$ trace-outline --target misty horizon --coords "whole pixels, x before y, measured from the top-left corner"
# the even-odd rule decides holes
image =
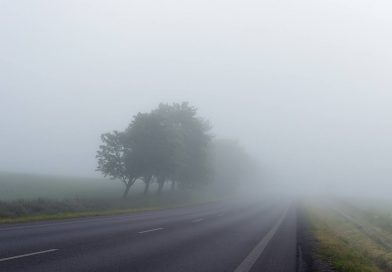
[[[392,131],[391,89],[392,83],[390,75],[392,60],[390,30],[392,5],[386,1],[330,1],[326,2],[305,0],[293,3],[286,1],[243,2],[240,6],[234,1],[208,1],[198,1],[189,6],[180,1],[174,0],[162,3],[155,1],[137,3],[100,1],[93,5],[78,1],[48,4],[44,1],[24,3],[5,1],[0,4],[0,32],[2,39],[0,46],[0,118],[2,126],[0,134],[0,171],[96,177],[96,153],[102,133],[125,129],[135,114],[150,111],[159,104],[186,101],[199,109],[199,116],[209,120],[213,126],[212,133],[218,138],[238,140],[252,156],[258,160],[267,180],[282,184],[285,189],[336,193],[342,191],[372,195],[387,194],[391,191]]]

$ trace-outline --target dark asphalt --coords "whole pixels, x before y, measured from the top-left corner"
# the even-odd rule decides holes
[[[251,200],[209,204],[188,208],[181,208],[127,215],[102,217],[62,221],[0,226],[0,272],[25,271],[68,271],[182,271],[186,272],[199,271],[209,271],[213,272],[228,271],[244,272],[248,271],[279,272],[296,272],[296,219],[295,208],[287,204],[275,204],[269,201],[249,201]]]

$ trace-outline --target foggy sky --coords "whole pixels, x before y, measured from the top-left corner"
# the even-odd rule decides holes
[[[391,190],[392,163],[392,3],[386,0],[285,0],[251,1],[209,0],[187,1],[182,0],[106,1],[24,1],[0,0],[0,170],[87,176],[95,175],[96,154],[100,133],[124,129],[136,112],[152,110],[160,102],[175,102],[188,101],[199,109],[200,115],[209,119],[214,126],[213,133],[218,137],[238,139],[262,164],[271,178],[285,182],[297,190],[301,185],[326,191],[354,188],[365,192],[371,189],[376,192]]]

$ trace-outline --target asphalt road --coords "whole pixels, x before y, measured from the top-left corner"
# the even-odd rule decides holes
[[[278,272],[296,272],[296,219],[295,208],[287,204],[275,204],[269,201],[253,201],[249,200],[201,205],[195,207],[170,209],[136,214],[61,221],[0,226],[0,272],[25,271],[68,271],[182,271],[208,271],[215,272],[226,271],[245,272],[249,271]]]

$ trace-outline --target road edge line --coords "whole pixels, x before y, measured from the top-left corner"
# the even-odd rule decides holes
[[[249,272],[257,261],[269,243],[272,238],[273,238],[286,216],[290,207],[288,207],[284,212],[277,222],[272,228],[255,247],[247,256],[242,262],[234,271],[235,272]]]

